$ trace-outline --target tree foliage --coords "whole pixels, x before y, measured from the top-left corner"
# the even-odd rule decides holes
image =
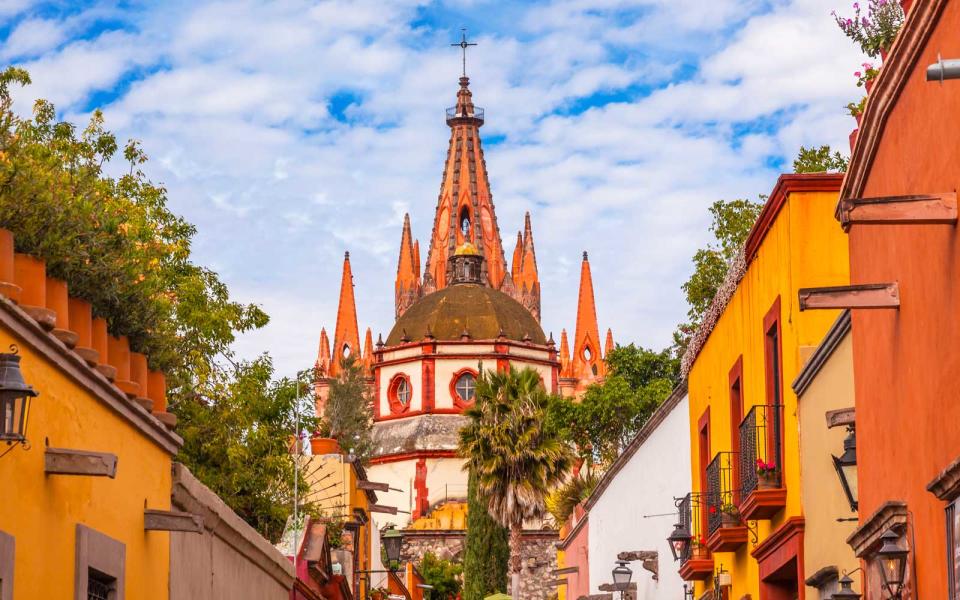
[[[364,465],[368,460],[373,448],[372,434],[373,418],[373,402],[363,376],[362,367],[352,355],[343,359],[340,375],[331,383],[328,397],[321,425],[321,431],[337,439],[342,450],[357,457]]]
[[[490,516],[485,499],[478,492],[475,475],[471,469],[468,481],[468,498],[467,531],[464,555],[464,600],[480,600],[489,595],[507,590],[506,586],[509,551],[507,530]]]
[[[491,517],[487,509],[487,503],[478,490],[475,475],[471,469],[468,480],[468,497],[467,530],[464,554],[464,600],[483,600],[486,596],[506,590],[509,553],[508,538],[508,531]]]
[[[591,385],[579,401],[561,397],[551,397],[547,417],[551,427],[561,431],[564,437],[574,445],[579,456],[589,466],[610,464],[617,457],[679,381],[679,361],[668,348],[658,352],[631,344],[627,346],[617,346],[607,357],[608,374],[603,383]]]
[[[426,552],[417,568],[426,583],[434,588],[430,590],[426,590],[424,595],[427,600],[450,600],[458,595],[462,587],[461,578],[464,569],[459,563],[437,557],[433,552]]]
[[[151,367],[166,372],[169,405],[179,418],[178,432],[186,440],[178,458],[240,515],[271,540],[277,537],[292,504],[290,489],[295,468],[286,446],[293,431],[294,388],[289,380],[271,384],[273,370],[268,357],[236,365],[229,348],[238,333],[264,326],[269,318],[258,306],[234,302],[217,274],[191,261],[191,244],[196,228],[168,209],[166,190],[148,179],[142,170],[147,158],[137,142],[131,140],[121,149],[114,135],[105,128],[102,114],[97,110],[83,129],[57,119],[53,104],[38,99],[29,118],[21,118],[12,111],[11,86],[29,84],[29,74],[21,69],[9,68],[0,73],[0,226],[13,231],[17,250],[43,258],[50,275],[67,281],[71,295],[91,301],[95,315],[106,318],[112,335],[128,335],[132,349],[148,355]],[[110,177],[103,167],[112,160],[123,160],[129,168],[119,177]]]
[[[818,147],[805,148],[802,145],[797,156],[793,163],[793,169],[795,173],[845,172],[847,168],[849,160],[838,151],[832,152],[829,145],[822,145]]]
[[[682,286],[689,307],[688,314],[689,322],[679,325],[674,335],[674,353],[679,356],[684,352],[689,337],[696,329],[709,308],[728,271],[731,264],[745,242],[753,225],[758,217],[766,199],[762,195],[759,202],[742,199],[728,201],[720,200],[713,203],[709,209],[712,216],[712,222],[709,229],[714,239],[704,248],[699,249],[693,256],[694,272]]]
[[[310,414],[312,401],[309,382],[306,377],[299,381],[284,378],[273,382],[273,365],[266,355],[252,361],[239,363],[234,373],[216,371],[198,392],[182,399],[179,409],[182,416],[178,431],[185,441],[179,458],[196,476],[215,492],[237,513],[268,539],[275,541],[280,537],[293,505],[294,460],[290,453],[291,435],[295,430],[296,409],[300,411],[301,429],[311,431],[315,424]],[[307,490],[299,470],[301,490]]]
[[[467,467],[475,471],[477,490],[488,500],[487,507],[491,517],[510,530],[510,562],[514,594],[518,590],[521,567],[522,526],[525,520],[543,518],[546,512],[545,498],[552,489],[562,482],[573,462],[569,446],[547,422],[546,413],[548,398],[537,372],[528,367],[520,371],[512,368],[508,371],[483,372],[476,382],[476,404],[465,412],[469,420],[460,432],[458,451],[467,461]]]
[[[562,524],[572,515],[575,507],[589,497],[599,482],[599,477],[596,471],[585,472],[581,472],[571,477],[561,486],[552,492],[547,499],[547,507],[556,524]]]

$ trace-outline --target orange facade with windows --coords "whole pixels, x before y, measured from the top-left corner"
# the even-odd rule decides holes
[[[912,546],[908,574],[914,585],[905,598],[957,598],[960,572],[960,534],[948,541],[948,510],[960,491],[953,485],[958,477],[955,461],[960,457],[960,404],[956,400],[956,381],[960,366],[958,302],[960,295],[960,235],[955,222],[862,223],[844,214],[849,235],[851,283],[895,283],[899,286],[900,308],[852,311],[860,527],[851,542],[869,572],[864,592],[869,600],[882,599],[873,555],[881,532],[891,526],[901,533],[903,545]],[[934,0],[914,4],[870,95],[840,199],[936,195],[955,207],[955,193],[960,183],[960,119],[960,81],[925,81],[925,70],[939,58],[960,58],[960,3]],[[915,218],[920,203],[893,202],[878,206],[889,216],[895,209],[903,219]]]

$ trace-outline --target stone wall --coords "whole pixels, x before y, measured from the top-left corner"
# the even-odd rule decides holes
[[[558,578],[551,572],[557,568],[555,545],[559,538],[555,531],[526,531],[524,535],[524,544],[522,552],[523,570],[521,576],[520,594],[515,596],[515,600],[544,600],[556,594],[556,588],[549,584]],[[403,561],[418,564],[425,553],[431,552],[440,557],[449,560],[462,560],[466,531],[426,530],[405,530],[401,555]]]

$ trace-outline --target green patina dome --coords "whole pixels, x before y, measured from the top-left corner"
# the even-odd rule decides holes
[[[542,329],[532,314],[513,298],[497,290],[477,284],[455,284],[426,296],[413,305],[397,320],[386,341],[387,346],[401,344],[405,334],[412,342],[424,339],[428,330],[437,340],[459,340],[465,329],[473,340],[493,340],[502,333],[508,339],[521,342],[527,337],[533,344],[546,345],[546,339]]]

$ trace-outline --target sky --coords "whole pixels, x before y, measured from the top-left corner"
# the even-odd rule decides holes
[[[860,97],[853,75],[863,58],[835,24],[829,12],[849,8],[836,0],[569,0],[527,2],[382,0],[278,1],[43,2],[0,0],[0,62],[28,68],[34,84],[16,93],[16,111],[27,115],[35,98],[52,100],[62,118],[82,125],[98,107],[119,139],[139,139],[150,159],[143,170],[168,190],[170,208],[196,225],[194,260],[217,271],[236,300],[260,304],[272,318],[269,326],[240,337],[234,348],[242,358],[270,352],[281,376],[313,364],[321,327],[334,327],[344,251],[350,252],[361,329],[386,337],[394,321],[394,284],[403,216],[408,212],[425,258],[449,136],[443,110],[454,102],[462,60],[456,43],[464,26],[473,42],[466,61],[475,103],[487,111],[481,133],[501,235],[510,254],[525,211],[531,211],[542,290],[542,323],[547,333],[574,329],[581,253],[589,251],[600,329],[612,328],[616,342],[663,348],[687,310],[681,286],[692,272],[692,255],[710,239],[708,206],[717,199],[752,198],[771,192],[779,172],[789,171],[799,146],[828,144],[848,154],[848,137],[855,124],[842,107]]]

